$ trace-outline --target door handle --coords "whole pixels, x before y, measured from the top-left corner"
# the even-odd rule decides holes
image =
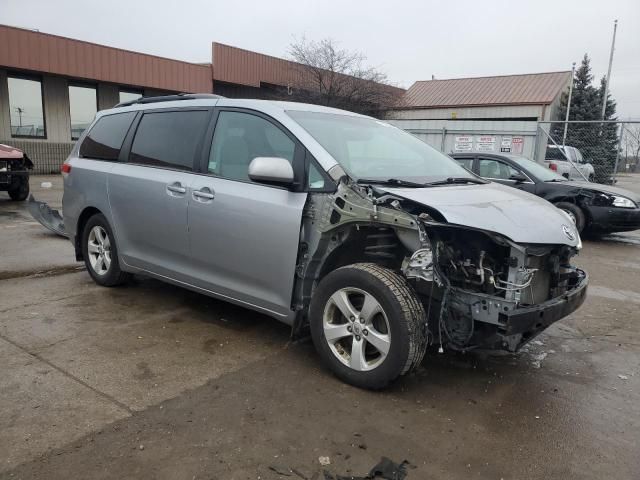
[[[167,190],[170,192],[181,194],[185,194],[187,190],[186,188],[182,186],[180,182],[175,182],[166,186]]]
[[[192,194],[195,199],[209,200],[213,200],[215,196],[215,195],[212,190],[207,187],[203,187],[202,189],[196,190],[193,191]]]

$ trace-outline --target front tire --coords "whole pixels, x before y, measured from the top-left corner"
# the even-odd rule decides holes
[[[82,251],[85,264],[88,272],[97,284],[108,287],[119,285],[126,282],[130,278],[130,274],[121,270],[119,266],[117,249],[115,239],[111,229],[104,215],[100,214],[96,214],[87,221],[84,227],[82,235]]]
[[[19,179],[16,186],[14,186],[8,190],[8,194],[13,201],[22,201],[26,200],[29,195],[29,190],[30,192],[28,177],[24,177]]]
[[[575,226],[579,233],[582,233],[586,225],[586,218],[584,213],[580,207],[572,203],[566,202],[559,202],[554,205],[558,208],[562,210],[569,215],[574,222]]]
[[[403,277],[390,270],[371,263],[362,263],[342,267],[330,273],[322,279],[315,291],[310,306],[310,320],[311,334],[315,347],[323,361],[336,376],[347,383],[361,388],[372,389],[383,389],[400,376],[409,372],[421,362],[427,346],[426,317],[423,307],[415,292]]]

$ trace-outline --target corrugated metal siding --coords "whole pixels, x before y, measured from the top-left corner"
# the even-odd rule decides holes
[[[212,46],[213,80],[218,81],[254,87],[260,87],[262,83],[284,86],[292,86],[303,87],[311,82],[301,65],[295,62],[214,42]],[[406,90],[392,86],[384,85],[398,94],[403,94]],[[355,77],[342,76],[351,79]]]
[[[300,74],[296,63],[282,59],[230,46],[214,42],[212,46],[213,76],[214,80],[248,86],[259,87],[261,82],[284,86],[299,81]]]
[[[212,91],[212,73],[210,65],[201,65],[138,53],[18,28],[0,25],[0,66],[22,70],[28,70],[127,85],[155,88],[163,90],[208,93]]]
[[[398,104],[398,108],[423,108],[469,106],[523,104],[550,104],[557,96],[563,90],[568,86],[572,73],[568,71],[557,72],[504,76],[422,81],[414,83],[409,89]]]
[[[519,136],[524,138],[523,155],[529,158],[533,158],[536,146],[537,136],[537,121],[466,121],[444,120],[406,120],[387,120],[392,124],[411,133],[421,140],[437,149],[447,153],[453,152],[455,145],[455,137],[461,135],[470,135],[474,136],[489,135],[496,137],[495,152],[499,152],[502,139],[506,136]]]
[[[528,117],[542,119],[542,106],[538,105],[521,105],[517,106],[495,106],[473,107],[441,108],[420,109],[392,110],[387,113],[387,118],[392,119],[440,119],[453,120],[452,114],[455,114],[456,119],[483,118],[521,118]]]

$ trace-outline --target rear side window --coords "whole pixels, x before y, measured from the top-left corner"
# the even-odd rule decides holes
[[[100,118],[91,129],[80,147],[79,153],[80,157],[107,160],[117,160],[125,137],[132,122],[136,114],[135,112],[127,112],[125,113],[108,115]]]
[[[158,112],[145,114],[140,121],[131,149],[129,161],[134,163],[189,171],[193,170],[194,156],[205,129],[209,111],[174,111],[172,112]]]

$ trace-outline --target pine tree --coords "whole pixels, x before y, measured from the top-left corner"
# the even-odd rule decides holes
[[[596,181],[605,182],[613,172],[617,151],[618,137],[616,124],[581,124],[577,123],[568,125],[567,137],[565,144],[579,149],[585,160],[593,165],[596,175]],[[601,120],[602,99],[604,94],[605,78],[601,79],[599,88],[594,87],[589,56],[585,54],[579,67],[575,73],[569,120]],[[605,120],[615,120],[616,103],[608,92],[607,105],[605,111]],[[554,123],[551,129],[551,135],[557,144],[562,144],[564,124]],[[557,118],[564,120],[566,115],[568,96],[568,91],[562,94]]]

